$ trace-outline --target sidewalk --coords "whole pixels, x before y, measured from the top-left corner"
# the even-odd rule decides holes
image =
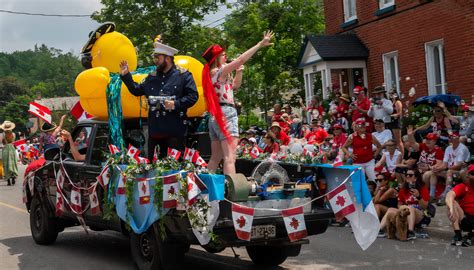
[[[426,232],[428,233],[430,238],[435,238],[450,239],[453,237],[454,233],[450,222],[447,216],[447,206],[435,206],[437,210],[435,218],[432,219],[430,224],[429,226],[425,228]]]

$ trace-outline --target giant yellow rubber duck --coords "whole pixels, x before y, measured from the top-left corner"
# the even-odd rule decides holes
[[[85,111],[99,119],[106,120],[108,119],[106,96],[106,91],[107,87],[110,82],[110,73],[119,73],[119,62],[125,59],[128,63],[130,72],[137,70],[137,56],[136,51],[131,41],[124,35],[115,31],[115,25],[112,23],[104,23],[98,29],[91,33],[88,41],[81,51],[82,55],[81,62],[86,69],[78,75],[75,81],[75,88],[80,97],[80,102]],[[194,79],[198,90],[199,97],[197,103],[187,111],[187,117],[193,117],[202,116],[206,109],[202,86],[202,73],[203,65],[197,60],[189,56],[178,56],[174,57],[176,65],[187,70],[192,73]],[[128,118],[147,117],[148,108],[146,98],[133,96],[122,83],[121,98],[123,118]],[[134,74],[132,77],[134,81],[139,82],[146,78],[149,74]]]

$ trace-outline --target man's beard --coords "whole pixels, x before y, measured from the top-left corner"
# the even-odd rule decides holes
[[[164,60],[161,64],[157,65],[157,71],[162,72],[165,70],[166,66],[166,62]]]

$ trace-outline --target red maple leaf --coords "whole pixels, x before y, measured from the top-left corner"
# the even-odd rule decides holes
[[[146,185],[147,184],[143,183],[142,188],[143,193],[145,194],[147,190]]]
[[[175,192],[174,186],[171,186],[168,191],[168,194],[172,195],[176,193]]]
[[[342,196],[338,196],[336,201],[336,205],[340,205],[341,207],[345,205],[345,201],[346,202],[344,197]]]
[[[79,201],[79,197],[77,194],[75,197],[75,202],[78,203]]]
[[[188,192],[190,192],[193,188],[193,183],[188,183]]]
[[[292,226],[295,230],[299,227],[299,221],[295,218],[293,217],[290,224],[288,225]]]
[[[245,218],[242,216],[240,216],[237,220],[236,218],[236,222],[239,226],[239,228],[241,228],[245,226],[246,222]]]
[[[36,111],[39,115],[44,116],[45,116],[45,113],[42,111],[38,110]]]

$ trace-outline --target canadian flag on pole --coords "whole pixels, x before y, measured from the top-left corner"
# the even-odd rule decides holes
[[[118,147],[112,144],[109,144],[108,146],[109,150],[112,155],[118,154],[122,153],[121,152]]]
[[[338,167],[343,165],[343,152],[340,150],[337,155],[332,165],[334,167]]]
[[[127,155],[135,160],[139,163],[140,163],[140,161],[139,156],[140,152],[137,148],[130,144],[128,148]]]
[[[118,181],[117,191],[116,194],[119,195],[124,195],[125,193],[125,187],[126,179],[125,175],[120,175]]]
[[[329,201],[336,218],[336,221],[338,221],[350,214],[355,212],[356,210],[351,198],[346,188],[345,183],[336,188],[327,195]]]
[[[177,180],[176,175],[171,175],[173,176],[165,176],[163,179],[163,208],[176,208],[177,206],[177,196],[179,189],[179,184]]]
[[[110,179],[109,171],[110,172],[109,166],[105,166],[97,178],[98,181],[101,186],[105,188],[108,184]]]
[[[237,238],[246,241],[250,241],[251,237],[251,232],[253,220],[254,213],[254,209],[249,207],[241,206],[236,204],[232,204],[232,217],[235,231],[236,231]]]
[[[20,140],[14,141],[13,144],[19,151],[24,152],[26,151],[26,139],[22,139]]]
[[[303,205],[299,207],[290,209],[282,210],[282,214],[287,232],[289,238],[291,242],[307,237],[307,232],[305,224],[303,209]]]
[[[76,101],[78,102],[71,108],[70,112],[73,117],[78,121],[81,121],[93,118],[93,116],[86,112],[83,108],[80,103],[80,101]]]
[[[73,187],[71,191],[71,207],[74,213],[80,213],[82,210],[81,193],[79,188]]]
[[[185,148],[184,157],[184,159],[188,161],[193,162],[194,157],[196,150],[191,148]]]
[[[96,190],[96,185],[89,188],[89,195],[90,207],[92,214],[92,215],[96,215],[100,213],[101,211],[100,212],[99,202]]]
[[[191,172],[187,174],[187,179],[188,199],[188,205],[190,206],[194,204],[197,200],[198,195],[203,191],[206,187],[199,177],[195,174]]]
[[[140,178],[136,180],[138,180],[138,184],[139,202],[141,204],[148,204],[150,201],[150,189],[148,180],[145,178]]]
[[[29,104],[29,108],[28,112],[40,118],[46,122],[50,124],[51,124],[52,120],[51,111],[50,109],[42,105],[35,102],[30,102]]]
[[[256,158],[260,155],[260,149],[256,146],[255,146],[251,149],[250,156],[255,159]]]
[[[175,158],[173,159],[178,160],[181,154],[181,152],[173,148],[168,148],[168,157]]]
[[[159,154],[158,154],[160,150],[159,145],[156,145],[154,149],[153,163],[154,162],[156,162],[158,160]]]
[[[195,151],[192,161],[198,166],[205,167],[207,167],[207,163],[205,161],[200,155],[199,151]]]
[[[138,157],[139,161],[139,163],[144,164],[148,164],[151,162],[146,158],[142,157]]]

